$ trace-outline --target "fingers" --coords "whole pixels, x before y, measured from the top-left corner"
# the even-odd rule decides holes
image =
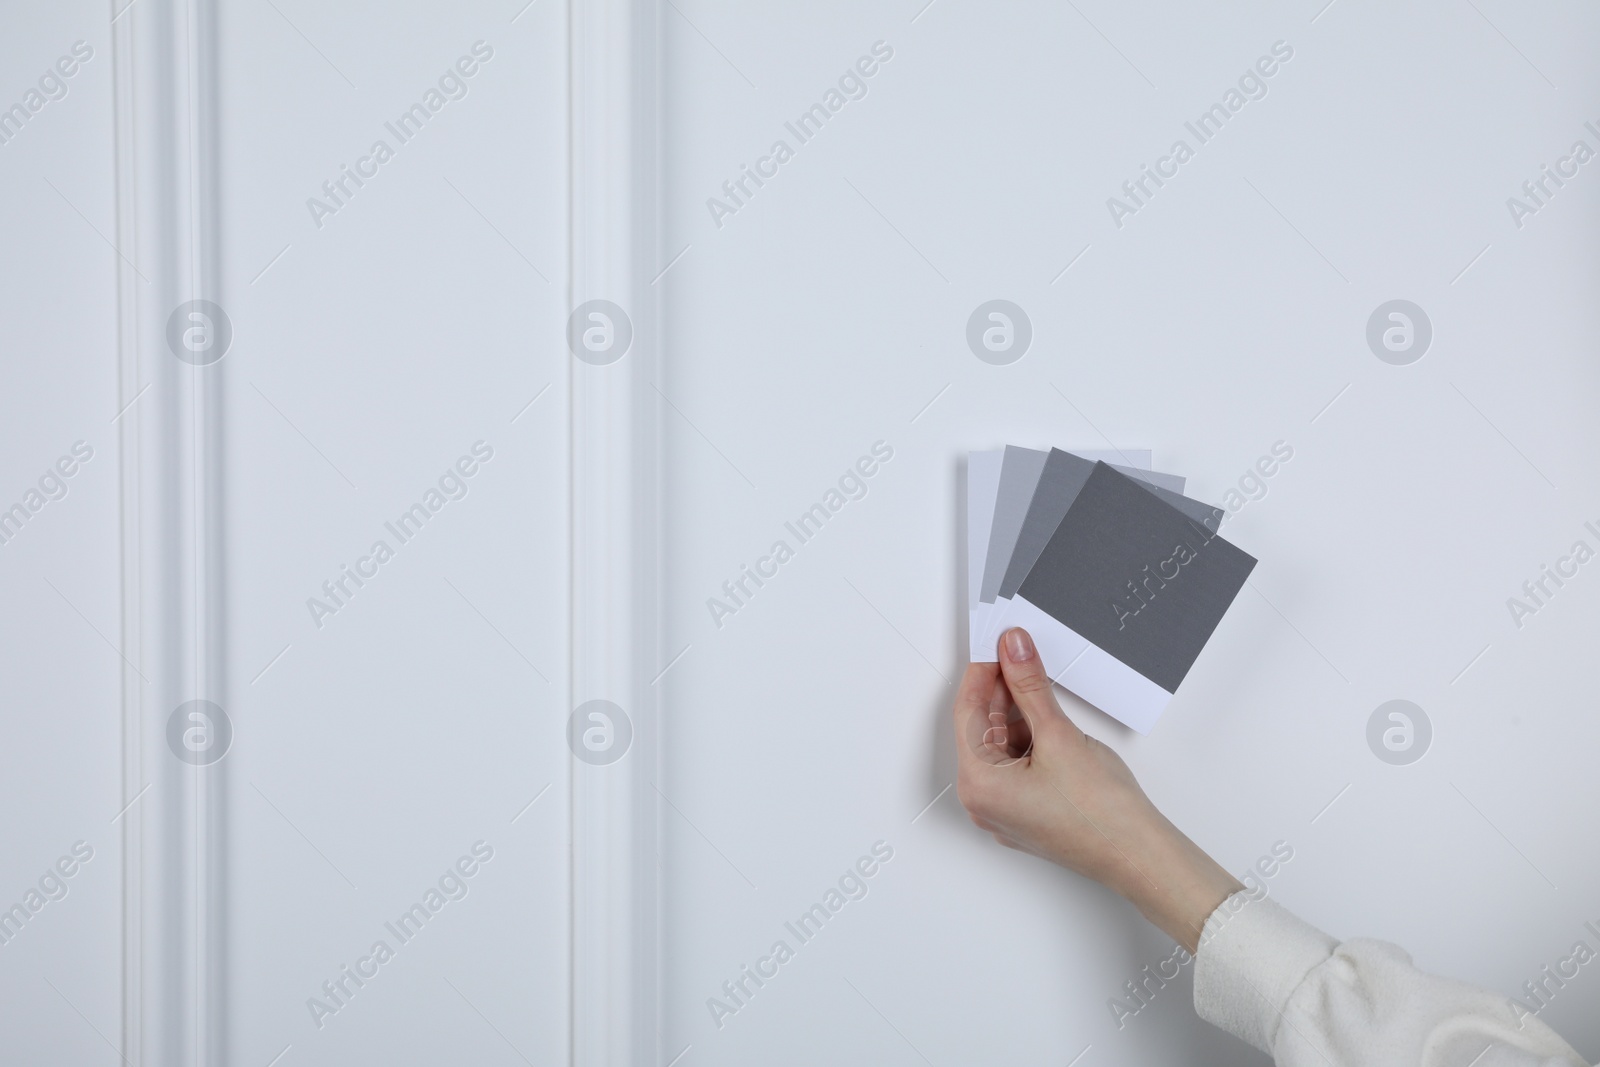
[[[1003,684],[996,684],[993,688],[987,708],[987,724],[983,738],[984,743],[1004,747],[1008,740],[1008,719],[1011,705],[1009,695]]]
[[[1003,635],[1000,642],[1000,664],[1006,688],[1027,720],[1033,737],[1054,729],[1066,729],[1077,735],[1078,731],[1061,710],[1053,694],[1051,680],[1046,674],[1040,657],[1030,635],[1023,628],[1013,628]]]
[[[989,730],[985,738],[1012,758],[1019,758],[1028,752],[1032,743],[1032,732],[1027,720],[1015,706],[1008,688],[1002,678],[995,686],[988,713]]]
[[[994,663],[971,663],[967,669],[957,693],[953,708],[958,760],[964,763],[978,755],[980,750],[993,742],[987,735],[992,727],[990,712],[995,702],[997,691],[1003,693],[1005,688],[999,684],[999,666]],[[1001,749],[1005,745],[1001,737]]]

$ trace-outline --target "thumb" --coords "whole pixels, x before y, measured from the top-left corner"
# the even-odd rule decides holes
[[[1042,661],[1028,631],[1014,627],[1003,635],[1000,642],[1000,664],[1007,687],[1036,738],[1045,733],[1064,730],[1076,736],[1081,733],[1061,710],[1052,691],[1052,681],[1046,673]]]

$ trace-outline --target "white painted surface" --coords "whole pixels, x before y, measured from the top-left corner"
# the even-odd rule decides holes
[[[222,3],[214,52],[221,79],[219,270],[235,341],[221,364],[182,371],[220,385],[226,481],[219,531],[226,565],[220,694],[236,731],[227,766],[223,979],[201,995],[161,964],[130,990],[120,980],[121,803],[119,614],[116,279],[111,13],[105,5],[74,4],[5,15],[5,94],[14,95],[78,38],[96,49],[64,100],[47,106],[0,154],[7,212],[3,482],[16,495],[77,438],[93,443],[97,457],[4,549],[6,718],[4,894],[8,903],[79,837],[93,843],[96,857],[0,956],[8,1055],[32,1062],[119,1063],[124,998],[153,1012],[142,1033],[129,1023],[129,1056],[166,1058],[182,1037],[158,1032],[174,1018],[221,1028],[220,1049],[204,1062],[309,1064],[446,1059],[560,1061],[568,1056],[567,596],[566,111],[566,22],[563,7],[418,9]],[[495,53],[404,146],[385,128],[479,40]],[[480,840],[495,851],[417,936],[403,945],[386,928]],[[407,544],[386,529],[479,442],[494,453]],[[398,149],[319,229],[305,202],[382,137]],[[382,938],[396,953],[319,1029],[306,1003]],[[382,539],[395,554],[318,627],[306,602]],[[156,310],[137,323],[141,372],[158,378],[174,365]],[[193,915],[155,866],[147,922]],[[154,836],[172,815],[155,788],[128,813]],[[118,18],[145,31],[174,8],[167,0],[145,0]]]
[[[959,456],[1004,441],[1140,446],[1216,503],[1280,440],[1295,452],[1226,528],[1262,565],[1149,738],[1066,699],[1079,722],[1125,754],[1159,804],[1234,871],[1286,840],[1296,855],[1268,884],[1277,899],[1336,933],[1398,940],[1426,967],[1513,994],[1597,919],[1593,689],[1598,582],[1586,566],[1517,629],[1505,602],[1600,521],[1594,413],[1597,199],[1587,165],[1519,230],[1505,201],[1588,132],[1599,21],[1586,7],[1332,4],[1197,13],[1171,5],[983,8],[919,3],[748,10],[681,3],[664,8],[661,261],[662,607],[662,719],[661,1057],[688,1065],[746,1062],[1069,1063],[1240,1062],[1239,1046],[1192,1019],[1184,977],[1118,1029],[1106,1003],[1171,946],[1103,891],[990,842],[958,810],[946,708],[965,655]],[[568,447],[567,9],[487,2],[430,11],[223,3],[222,280],[236,339],[224,369],[227,704],[238,732],[230,760],[226,1049],[239,1064],[451,1060],[554,1063],[570,1057]],[[4,840],[0,900],[10,903],[80,838],[96,856],[0,955],[7,1051],[29,1061],[120,1063],[120,717],[116,251],[109,12],[68,3],[6,14],[0,43],[7,104],[80,37],[98,54],[0,155],[5,204],[0,503],[10,504],[80,437],[97,455],[0,553]],[[496,857],[320,1031],[304,1004],[480,838]],[[480,38],[496,57],[319,230],[304,203]],[[1105,203],[1280,39],[1295,57],[1120,230]],[[319,630],[304,604],[481,439],[495,458]],[[853,100],[719,228],[705,205],[879,39],[895,52]],[[718,1030],[705,1005],[865,856],[868,886]],[[1395,696],[1417,701],[1433,720],[1432,750],[1409,768],[1381,764],[1364,739],[1372,709]],[[1015,300],[1032,318],[1032,348],[1011,366],[983,364],[965,346],[967,315],[992,298]],[[1367,316],[1394,297],[1426,308],[1436,336],[1421,362],[1390,367],[1366,348]],[[894,454],[802,545],[785,530],[881,440]],[[1597,1059],[1596,977],[1586,970],[1542,1016]],[[718,627],[705,604],[783,538],[795,552]]]
[[[1600,515],[1595,464],[1597,196],[1586,169],[1518,231],[1504,201],[1582,136],[1595,98],[1595,15],[1581,6],[1332,4],[1248,5],[1220,13],[1171,5],[981,6],[939,2],[752,11],[688,4],[669,23],[667,246],[693,248],[668,276],[670,392],[691,421],[669,425],[669,643],[695,645],[667,682],[668,791],[686,818],[668,820],[668,1043],[707,1065],[749,1062],[1038,1063],[1123,1064],[1240,1062],[1240,1046],[1193,1019],[1186,976],[1118,1030],[1107,1002],[1171,944],[1108,894],[997,845],[970,825],[950,790],[954,762],[946,709],[965,656],[959,455],[1002,442],[1151,446],[1154,467],[1188,475],[1190,494],[1216,503],[1280,439],[1295,452],[1224,531],[1263,562],[1149,738],[1063,698],[1080,723],[1123,753],[1164,810],[1236,872],[1283,839],[1296,855],[1269,884],[1276,898],[1336,933],[1398,940],[1426,967],[1511,994],[1580,938],[1596,904],[1593,655],[1600,586],[1584,572],[1518,631],[1504,602]],[[705,1001],[756,959],[878,838],[897,850],[862,902],[852,903],[719,1030]],[[705,605],[878,438],[893,443],[895,458],[719,630]],[[895,57],[736,214],[715,225],[705,203],[880,38]],[[1119,231],[1105,205],[1279,39],[1294,58]],[[1421,763],[1391,768],[1366,748],[1366,718],[1391,697],[1414,699],[1431,716],[1436,738]],[[1434,322],[1432,350],[1411,367],[1380,363],[1363,340],[1367,316],[1393,297],[1419,302]],[[1015,301],[1032,317],[1033,347],[1009,367],[980,363],[964,343],[967,315],[996,297]],[[1600,978],[1584,974],[1544,1014],[1590,1058],[1600,1057]]]
[[[8,1056],[22,1062],[113,1063],[117,1057],[84,1022],[81,1013],[115,1039],[120,1005],[120,834],[112,820],[120,809],[120,712],[118,501],[115,257],[99,235],[113,233],[115,200],[109,40],[84,4],[44,6],[20,19],[8,12],[0,42],[4,108],[9,108],[81,39],[95,54],[66,81],[66,95],[42,107],[0,150],[0,199],[4,208],[4,255],[0,257],[0,326],[5,383],[0,398],[0,507],[11,509],[80,439],[94,456],[65,481],[66,495],[46,504],[0,548],[0,720],[8,737],[0,761],[0,808],[5,814],[0,861],[0,909],[19,905],[78,840],[94,851],[66,882],[66,896],[42,907],[0,950],[0,1020]]]

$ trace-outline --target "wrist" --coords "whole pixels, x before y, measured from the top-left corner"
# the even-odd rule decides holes
[[[1192,954],[1197,951],[1201,932],[1206,921],[1217,907],[1232,894],[1244,888],[1241,883],[1164,818],[1140,851],[1144,857],[1135,861],[1140,871],[1119,891],[1153,924],[1171,936]]]

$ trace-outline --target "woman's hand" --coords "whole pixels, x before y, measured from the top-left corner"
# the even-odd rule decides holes
[[[1061,711],[1028,633],[1013,628],[1000,641],[1000,664],[974,663],[967,670],[954,706],[958,759],[958,795],[974,821],[1003,844],[1045,858],[1103,884],[1135,904],[1147,918],[1194,953],[1204,921],[1225,898],[1243,887],[1164,817],[1147,798],[1123,760],[1108,747],[1083,733]]]

